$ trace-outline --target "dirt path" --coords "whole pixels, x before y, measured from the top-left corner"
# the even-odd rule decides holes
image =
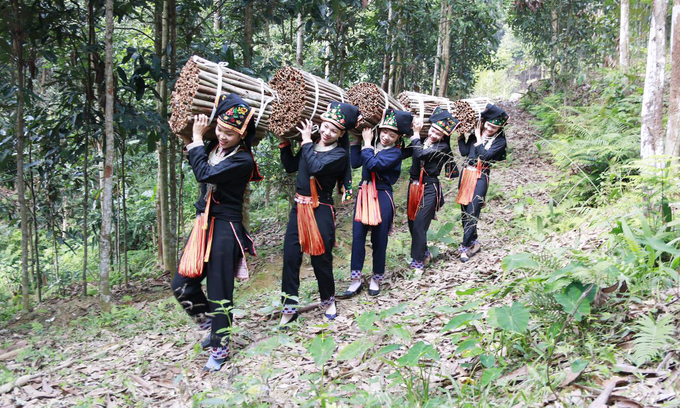
[[[511,151],[508,162],[492,168],[490,201],[483,211],[479,229],[484,251],[464,265],[457,258],[457,245],[441,246],[441,254],[421,277],[413,277],[403,268],[392,274],[379,297],[372,298],[363,293],[358,298],[339,302],[339,317],[328,325],[320,311],[306,313],[300,328],[284,334],[274,332],[275,322],[266,320],[263,311],[277,295],[277,289],[237,307],[248,312],[245,316],[237,318],[234,339],[236,356],[219,374],[206,375],[201,372],[206,356],[195,347],[203,334],[195,330],[171,298],[136,303],[112,316],[108,324],[95,319],[81,319],[76,327],[54,330],[45,336],[41,349],[26,349],[24,358],[9,362],[7,369],[23,373],[29,363],[37,376],[0,397],[0,406],[71,406],[78,403],[106,406],[190,406],[195,399],[210,396],[222,397],[230,390],[245,400],[255,400],[280,406],[293,406],[316,395],[311,385],[318,370],[306,348],[307,344],[322,331],[333,337],[335,344],[334,356],[326,366],[326,380],[336,382],[335,390],[341,394],[340,382],[348,394],[363,390],[369,393],[379,393],[388,388],[393,370],[380,359],[337,361],[338,351],[359,338],[376,351],[389,344],[412,345],[420,341],[435,345],[442,359],[433,369],[433,385],[446,386],[450,374],[453,378],[470,376],[465,360],[453,358],[455,347],[449,339],[440,335],[440,329],[450,320],[452,310],[462,310],[474,302],[480,312],[495,305],[466,294],[465,290],[480,284],[493,284],[502,278],[501,261],[508,253],[536,250],[542,245],[512,231],[512,224],[517,215],[516,205],[527,195],[540,204],[549,200],[542,186],[556,171],[537,148],[534,130],[527,124],[528,115],[511,105],[506,105],[513,121],[507,132]],[[445,186],[447,203],[440,214],[442,220],[456,223],[452,237],[460,239],[458,208],[453,202],[457,184],[449,181]],[[388,251],[388,257],[394,257],[395,246],[405,245],[405,203],[403,195],[398,197],[398,231]],[[384,355],[392,361],[405,353],[406,346]],[[348,209],[338,215],[343,228],[349,228]],[[343,291],[347,282],[337,282],[337,292]],[[341,251],[349,251],[348,242],[341,242]],[[525,195],[515,197],[515,193],[522,185]],[[314,289],[313,277],[305,285]],[[401,258],[390,260],[397,264],[404,262]]]

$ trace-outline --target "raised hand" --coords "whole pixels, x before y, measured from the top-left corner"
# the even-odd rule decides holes
[[[362,137],[365,146],[369,146],[372,144],[373,134],[373,130],[371,127],[367,127],[362,130],[361,138]]]
[[[295,128],[300,132],[302,139],[302,144],[308,143],[312,142],[312,136],[311,138],[313,124],[311,120],[307,119],[306,120],[302,122],[302,126],[298,128]]]
[[[414,136],[419,136],[421,130],[423,126],[423,120],[419,118],[414,118],[412,124],[412,128],[414,132]]]
[[[193,132],[193,142],[202,142],[204,134],[206,133],[209,128],[209,119],[205,114],[201,114],[194,117],[194,122],[192,130]]]

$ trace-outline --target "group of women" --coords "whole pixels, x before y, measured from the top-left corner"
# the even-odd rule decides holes
[[[295,153],[290,140],[282,137],[279,146],[281,162],[287,173],[297,173],[295,195],[286,230],[283,247],[281,329],[297,319],[302,254],[309,254],[318,285],[324,317],[331,321],[338,316],[332,252],[335,242],[336,221],[333,193],[336,187],[344,200],[352,198],[351,169],[362,168],[355,204],[351,261],[351,283],[342,297],[352,297],[365,289],[363,276],[367,234],[371,232],[373,259],[367,294],[377,296],[384,278],[388,237],[394,223],[395,211],[393,188],[400,175],[402,159],[411,157],[407,218],[412,239],[410,267],[420,274],[432,257],[427,247],[427,230],[445,200],[438,176],[453,178],[460,176],[452,155],[450,140],[456,133],[457,120],[446,110],[437,108],[428,119],[431,125],[425,139],[420,137],[423,121],[404,111],[385,109],[377,129],[365,128],[350,142],[350,133],[361,119],[361,112],[349,103],[330,102],[319,127],[306,119],[298,129],[301,136],[300,146]],[[172,285],[175,297],[201,328],[211,332],[202,345],[211,351],[204,370],[218,371],[229,356],[228,340],[235,279],[248,277],[245,253],[255,254],[253,242],[242,223],[243,197],[248,182],[261,180],[251,149],[251,142],[254,135],[253,109],[236,94],[223,94],[218,99],[214,111],[217,139],[205,145],[203,139],[211,119],[199,114],[194,121],[192,139],[184,137],[189,162],[201,187],[201,196],[196,204],[197,216]],[[457,140],[463,163],[456,200],[462,209],[463,240],[459,248],[461,262],[465,262],[482,249],[477,237],[477,223],[488,187],[491,163],[505,158],[506,139],[503,130],[509,116],[497,106],[489,104],[482,114],[474,133],[458,135]],[[202,278],[207,278],[207,298],[201,287]]]

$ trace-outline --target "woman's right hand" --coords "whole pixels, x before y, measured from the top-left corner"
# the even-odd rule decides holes
[[[418,135],[418,137],[423,126],[423,120],[419,118],[414,118],[412,123],[412,127],[414,132],[414,136]]]
[[[203,142],[203,137],[209,128],[209,119],[205,114],[195,115],[192,130],[193,142]]]
[[[313,123],[311,120],[307,119],[303,121],[301,127],[297,128],[296,129],[300,132],[302,140],[302,144],[311,143],[312,141],[312,136],[311,138],[312,132]]]

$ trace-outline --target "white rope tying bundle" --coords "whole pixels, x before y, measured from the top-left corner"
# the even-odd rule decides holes
[[[315,100],[314,105],[311,116],[311,120],[313,120],[316,113],[318,107],[319,95],[319,90],[318,83],[315,76],[311,75],[314,84],[315,90]]]

